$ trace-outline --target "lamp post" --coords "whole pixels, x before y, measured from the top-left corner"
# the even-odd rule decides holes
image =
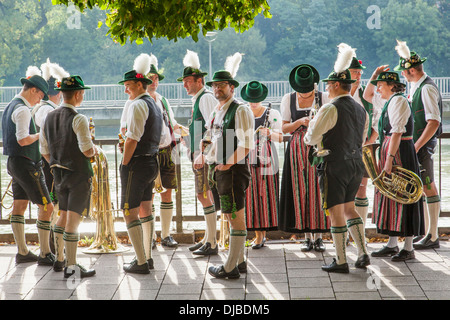
[[[209,79],[212,80],[212,63],[211,44],[215,39],[216,41],[217,32],[209,31],[206,33],[206,37],[205,39],[209,44]]]

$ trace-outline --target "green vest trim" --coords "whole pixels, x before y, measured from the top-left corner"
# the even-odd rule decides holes
[[[220,164],[225,164],[232,155],[237,148],[238,142],[237,137],[235,133],[235,116],[237,109],[240,105],[235,99],[230,105],[227,111],[223,120],[222,131],[222,135],[218,142],[218,148],[222,150],[222,158],[217,159]],[[227,151],[227,140],[231,138],[227,134],[233,132],[232,139],[233,137],[233,151],[229,147]]]
[[[203,95],[208,92],[205,89],[198,97],[195,102],[193,108],[191,119],[189,126],[190,148],[191,154],[192,156],[194,152],[199,150],[199,144],[202,138],[205,131],[206,131],[205,124],[206,122],[199,108],[200,100]],[[195,123],[201,120],[201,131],[195,128]]]
[[[421,94],[423,86],[426,84],[424,80],[419,87],[414,93],[411,104],[413,116],[414,124],[413,139],[415,143],[419,139],[427,124],[425,117],[425,113],[424,106],[422,100]]]
[[[363,94],[365,89],[365,86],[362,86],[362,88],[359,88],[358,91],[359,96],[361,101],[362,102],[365,109],[369,116],[369,126],[367,134],[367,139],[369,139],[372,134],[372,130],[373,130],[372,126],[373,116],[373,105],[374,104],[370,103],[363,98]]]

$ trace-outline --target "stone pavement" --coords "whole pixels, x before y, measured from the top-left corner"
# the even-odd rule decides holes
[[[257,300],[261,301],[278,300],[315,299],[338,300],[377,300],[390,299],[405,300],[450,299],[450,241],[442,241],[439,249],[423,251],[416,251],[416,259],[405,262],[393,262],[388,258],[371,258],[371,265],[365,270],[353,268],[356,257],[356,248],[352,245],[346,247],[350,265],[350,274],[329,274],[321,270],[321,264],[330,263],[335,254],[332,242],[325,242],[327,250],[323,253],[312,252],[302,253],[299,242],[280,240],[267,241],[265,248],[258,250],[246,248],[246,257],[249,271],[236,280],[215,279],[206,272],[209,266],[223,263],[228,252],[220,250],[218,255],[209,257],[198,257],[191,254],[187,244],[180,244],[177,249],[168,249],[158,244],[154,252],[155,269],[148,275],[125,274],[122,268],[123,264],[132,260],[135,252],[131,249],[123,253],[111,254],[85,254],[79,247],[78,262],[96,269],[96,276],[78,281],[64,280],[62,272],[57,273],[50,268],[31,263],[15,265],[16,245],[0,245],[0,300],[228,300]],[[371,251],[379,249],[384,243],[369,243],[367,248]],[[40,248],[30,245],[31,250],[38,253]]]

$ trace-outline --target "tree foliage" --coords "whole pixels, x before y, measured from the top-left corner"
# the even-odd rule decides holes
[[[448,45],[450,38],[450,0],[404,0],[400,2],[392,0],[271,0],[271,20],[260,14],[252,21],[253,27],[242,33],[232,28],[217,30],[216,40],[211,43],[212,55],[212,72],[223,68],[226,57],[236,52],[244,54],[237,76],[238,81],[258,81],[287,80],[290,72],[297,64],[310,63],[319,70],[321,78],[325,78],[332,70],[337,53],[337,44],[344,42],[357,49],[357,55],[367,67],[363,78],[369,77],[373,69],[382,64],[396,65],[399,57],[395,51],[396,39],[407,41],[409,47],[428,59],[424,66],[427,73],[432,76],[450,76],[450,51]],[[142,44],[128,41],[123,46],[106,34],[110,30],[106,23],[105,11],[97,7],[85,10],[81,13],[63,5],[52,5],[51,0],[0,0],[0,26],[3,31],[0,35],[0,86],[18,86],[29,65],[40,66],[47,58],[65,68],[69,73],[81,75],[87,84],[114,84],[121,80],[124,73],[131,69],[135,57],[142,53],[153,53],[159,59],[159,67],[164,69],[165,78],[162,83],[173,83],[182,74],[183,66],[182,61],[187,49],[198,52],[202,70],[209,72],[209,42],[200,32],[197,41],[190,36],[173,41],[163,38],[143,39]],[[366,8],[374,4],[380,9],[380,28],[369,29],[366,22],[372,18]],[[78,16],[79,28],[69,28],[68,22],[74,15]]]
[[[150,40],[164,38],[175,41],[179,38],[184,38],[191,36],[194,41],[198,41],[200,32],[205,36],[208,31],[221,30],[231,26],[238,32],[246,31],[253,26],[255,17],[262,12],[265,17],[270,17],[269,6],[266,0],[232,0],[210,1],[182,0],[126,0],[122,1],[108,0],[51,0],[55,4],[61,4],[68,5],[73,2],[82,12],[87,8],[91,9],[95,6],[107,11],[106,25],[109,29],[108,33],[117,42],[125,44],[127,40],[141,44],[145,38]]]

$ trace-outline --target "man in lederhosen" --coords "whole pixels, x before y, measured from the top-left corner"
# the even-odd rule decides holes
[[[218,102],[215,98],[212,92],[205,88],[205,82],[204,77],[208,74],[200,70],[200,65],[197,53],[188,50],[183,61],[185,67],[183,71],[183,76],[176,80],[182,81],[188,95],[192,96],[193,107],[189,127],[189,135],[186,140],[189,153],[189,159],[192,161],[201,153],[199,145],[206,130],[206,122],[209,118]],[[206,165],[202,168],[197,170],[193,169],[195,181],[195,191],[198,199],[202,205],[206,224],[205,235],[202,240],[188,248],[196,255],[214,255],[218,253],[218,248],[216,239],[217,227],[217,211],[220,210],[220,198],[214,185],[211,189],[208,180],[209,166]]]
[[[90,158],[95,156],[98,152],[92,141],[87,117],[77,112],[76,108],[80,106],[84,98],[84,91],[91,88],[85,86],[81,76],[73,75],[62,79],[57,88],[63,95],[63,102],[61,106],[48,114],[41,132],[40,143],[43,155],[49,163],[53,173],[56,193],[58,200],[60,215],[54,229],[57,258],[53,267],[54,271],[64,271],[64,277],[68,278],[74,275],[82,278],[94,276],[95,270],[86,268],[77,263],[77,250],[79,238],[78,228],[82,217],[87,216],[90,205],[91,188],[93,172]]]
[[[353,57],[349,70],[353,80],[357,80],[352,85],[350,94],[355,100],[357,102],[364,107],[369,116],[369,126],[366,141],[363,143],[368,144],[375,143],[378,137],[378,121],[381,113],[381,108],[384,106],[377,103],[374,104],[368,101],[363,97],[366,87],[361,84],[361,77],[365,68],[361,60],[359,60],[355,57]],[[366,171],[365,171],[359,188],[355,198],[355,204],[356,210],[361,217],[365,226],[367,218],[369,205],[369,200],[367,197],[367,185],[369,176]]]
[[[328,77],[322,81],[327,82],[327,90],[332,101],[321,108],[309,125],[307,133],[304,139],[308,145],[318,145],[325,150],[329,150],[329,154],[324,156],[322,167],[319,171],[319,182],[323,196],[323,205],[326,212],[330,214],[331,222],[331,232],[336,252],[336,256],[331,264],[322,266],[323,271],[332,272],[349,273],[349,268],[346,256],[346,244],[347,234],[349,230],[358,248],[358,258],[355,264],[356,268],[365,268],[370,262],[365,243],[365,239],[363,221],[356,211],[354,202],[356,194],[364,172],[364,165],[362,161],[362,146],[366,136],[369,123],[369,118],[364,108],[350,96],[351,84],[356,80],[352,80],[348,68],[351,62],[346,59],[349,53],[344,50],[339,53],[334,70]]]
[[[232,72],[225,70],[217,71],[207,85],[213,88],[215,97],[219,102],[206,125],[211,132],[211,141],[206,157],[202,153],[195,159],[194,168],[201,169],[205,162],[209,164],[212,176],[211,180],[215,182],[220,198],[220,207],[230,223],[230,238],[229,253],[227,259],[223,265],[209,267],[209,274],[218,278],[239,278],[241,272],[246,272],[246,263],[244,259],[244,247],[247,234],[245,216],[245,191],[249,185],[250,175],[247,160],[248,153],[254,146],[254,117],[249,107],[240,103],[234,99],[234,89],[240,85],[234,78],[241,57],[238,52],[231,59],[235,62],[230,62]]]
[[[15,259],[17,263],[33,262],[37,261],[39,265],[53,265],[54,256],[51,252],[49,244],[50,226],[50,220],[53,207],[43,174],[41,154],[39,148],[39,134],[36,129],[35,123],[31,115],[30,109],[42,100],[47,100],[48,84],[40,75],[40,70],[36,67],[30,67],[27,71],[27,77],[20,80],[23,86],[22,90],[14,98],[4,110],[2,120],[3,148],[3,154],[8,156],[7,165],[8,174],[12,177],[13,207],[10,218],[13,233],[18,249]],[[41,253],[37,256],[27,248],[25,234],[25,222],[24,213],[30,201],[38,205],[37,227]]]
[[[121,195],[121,206],[123,210],[128,233],[136,254],[136,258],[123,268],[126,272],[148,274],[153,266],[153,260],[151,256],[151,244],[153,232],[152,227],[154,219],[152,211],[152,192],[159,168],[157,159],[162,129],[162,114],[146,90],[148,85],[153,82],[146,76],[150,70],[150,65],[146,59],[139,62],[137,58],[133,69],[125,74],[123,80],[118,83],[125,85],[125,91],[131,100],[126,117],[126,138],[123,151],[123,158],[120,167],[121,184],[122,188]]]
[[[414,115],[414,131],[413,138],[415,143],[415,147],[421,167],[421,177],[423,182],[427,205],[423,207],[427,209],[428,215],[425,212],[426,236],[421,239],[419,237],[414,239],[413,247],[418,250],[422,249],[439,248],[438,221],[440,213],[440,197],[434,179],[434,164],[433,157],[437,143],[437,138],[442,132],[442,114],[443,106],[442,97],[438,88],[434,82],[424,71],[423,64],[428,58],[420,57],[418,53],[409,50],[405,42],[400,42],[396,49],[400,56],[399,63],[394,69],[402,74],[411,85],[410,93],[408,99],[411,103],[412,111]]]
[[[42,128],[48,113],[51,112],[57,108],[61,102],[61,91],[57,90],[56,83],[61,81],[62,78],[70,76],[65,70],[56,63],[51,63],[48,58],[45,63],[41,65],[42,77],[47,81],[49,88],[48,93],[49,99],[45,101],[41,101],[41,103],[35,106],[31,112],[33,118],[35,122],[37,131],[40,132],[40,128]],[[54,209],[51,220],[50,245],[53,254],[56,252],[55,245],[54,232],[53,232],[55,221],[56,223],[58,210],[57,199],[54,190],[54,181],[49,164],[42,156],[43,164],[43,170],[47,187],[50,193],[51,198],[54,205]]]
[[[168,247],[177,247],[178,243],[171,235],[170,230],[173,214],[173,210],[172,191],[177,188],[177,181],[175,164],[172,158],[172,151],[176,145],[174,134],[174,130],[179,130],[179,126],[174,116],[172,108],[167,99],[156,91],[160,81],[164,79],[164,76],[158,68],[158,59],[152,54],[150,57],[150,71],[147,77],[153,82],[147,86],[147,91],[154,101],[156,105],[160,110],[163,116],[163,126],[158,156],[159,167],[162,187],[166,190],[160,193],[161,198],[160,207],[161,239],[161,245]]]

